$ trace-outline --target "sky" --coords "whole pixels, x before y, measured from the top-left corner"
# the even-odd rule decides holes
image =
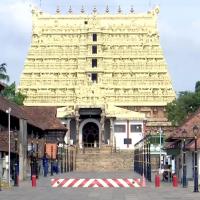
[[[18,84],[24,66],[24,62],[30,46],[31,40],[32,23],[31,8],[30,4],[39,7],[44,11],[54,14],[59,5],[62,14],[67,13],[70,4],[74,13],[79,13],[82,6],[83,5],[87,13],[91,13],[94,6],[96,6],[99,13],[103,13],[108,4],[111,13],[116,13],[119,5],[121,6],[123,13],[128,13],[132,5],[136,13],[142,12],[146,12],[159,4],[160,10],[158,17],[158,30],[159,30],[161,46],[163,50],[174,89],[176,92],[188,90],[193,91],[196,81],[200,80],[200,0],[0,0],[0,46],[0,63],[7,63],[7,72],[12,82],[14,81]]]

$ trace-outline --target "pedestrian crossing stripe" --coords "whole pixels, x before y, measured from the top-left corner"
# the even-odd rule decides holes
[[[128,188],[136,188],[141,187],[141,180],[137,178],[133,179],[123,178],[118,179],[116,178],[108,179],[104,178],[102,179],[76,178],[66,178],[62,179],[58,178],[53,178],[55,179],[51,179],[51,186],[54,188],[60,187],[63,188],[94,188],[98,187],[103,188],[111,188],[109,187],[116,188],[121,188],[119,187]]]

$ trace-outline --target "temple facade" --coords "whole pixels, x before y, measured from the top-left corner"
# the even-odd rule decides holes
[[[103,145],[110,145],[122,149],[133,148],[135,143],[143,137],[145,131],[162,127],[167,129],[170,125],[165,116],[165,106],[175,98],[175,93],[173,89],[163,52],[160,45],[159,35],[157,27],[157,16],[160,8],[156,8],[146,13],[134,13],[132,8],[130,13],[124,14],[119,7],[118,14],[110,14],[107,7],[105,14],[98,14],[96,7],[91,14],[87,15],[82,7],[80,14],[73,14],[71,7],[67,14],[61,14],[58,8],[54,15],[43,12],[35,7],[32,11],[33,19],[32,42],[25,63],[19,86],[19,91],[26,95],[25,106],[57,106],[57,117],[62,119],[68,128],[68,138],[65,143],[73,142],[80,147],[87,146],[100,147]]]

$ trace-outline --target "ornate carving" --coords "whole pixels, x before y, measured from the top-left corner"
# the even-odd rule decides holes
[[[94,9],[95,15],[89,15],[86,20],[85,15],[67,15],[51,15],[34,10],[33,13],[33,28],[32,43],[25,64],[23,73],[20,82],[19,90],[27,95],[25,105],[44,105],[65,106],[78,105],[83,104],[87,106],[94,105],[100,105],[109,103],[115,105],[139,106],[148,105],[165,105],[176,97],[175,96],[167,70],[167,66],[165,62],[163,53],[159,43],[159,36],[157,32],[155,21],[155,16],[158,11],[155,9],[150,14],[118,15],[98,15],[95,7]],[[97,55],[92,54],[92,45],[94,44],[92,37],[92,33],[97,33]],[[92,58],[97,58],[97,67],[92,67]],[[98,81],[93,81],[92,76],[96,72],[98,76]],[[107,6],[106,11],[110,11]],[[69,13],[72,11],[70,6]],[[119,10],[121,14],[120,6]]]

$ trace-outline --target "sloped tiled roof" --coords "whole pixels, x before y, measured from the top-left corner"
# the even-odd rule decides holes
[[[198,126],[199,130],[198,137],[200,137],[200,109],[198,109],[195,113],[191,115],[177,128],[176,132],[176,136],[181,137],[182,137],[182,134],[183,130],[186,130],[187,134],[187,137],[194,137],[193,128],[195,125]]]
[[[167,140],[170,141],[170,137],[173,141],[173,139],[182,139],[183,137],[187,137],[189,139],[193,140],[193,142],[192,142],[186,146],[190,149],[194,148],[194,143],[193,137],[194,139],[193,127],[196,125],[199,129],[199,131],[197,135],[198,141],[197,145],[199,149],[200,147],[200,110],[199,108],[196,112],[191,115],[178,127],[177,127],[169,137]],[[186,132],[186,136],[183,135],[183,130],[187,131]]]
[[[26,114],[22,108],[16,104],[8,100],[2,96],[0,96],[0,110],[4,111],[2,112],[7,112],[5,111],[9,109],[7,108],[11,108],[11,114],[10,112],[11,116],[17,117],[15,118],[27,119],[27,115]]]
[[[0,151],[3,151],[8,152],[8,139],[9,141],[8,136],[8,131],[6,130],[4,131],[0,131]],[[10,141],[10,150],[11,152],[15,152],[15,144],[14,140],[15,141],[13,132],[11,132],[10,137],[11,141],[10,139],[11,143]]]
[[[26,113],[28,117],[28,122],[32,123],[33,122],[43,130],[66,130],[66,128],[61,122],[57,117],[56,119],[57,108],[55,107],[46,107],[40,106],[34,107],[30,106],[23,106],[22,108]]]
[[[66,128],[63,124],[62,125],[60,120],[56,118],[56,114],[57,110],[56,107],[32,107],[20,106],[12,102],[1,96],[0,97],[0,111],[1,109],[4,113],[9,108],[11,108],[11,116],[13,116],[19,119],[26,119],[29,124],[39,128],[43,130],[66,130]]]

